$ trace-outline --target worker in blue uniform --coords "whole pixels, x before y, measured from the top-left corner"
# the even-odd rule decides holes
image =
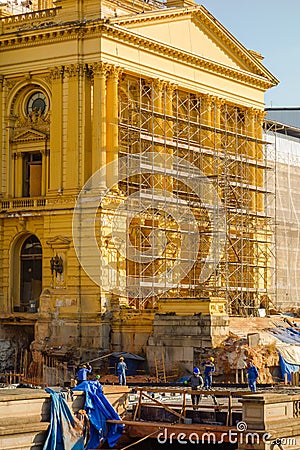
[[[257,378],[259,377],[259,373],[257,367],[252,363],[254,362],[250,361],[248,363],[247,369],[248,385],[250,389],[252,392],[256,392],[256,386]]]
[[[202,366],[204,366],[204,385],[206,389],[211,389],[212,387],[212,373],[216,372],[215,371],[214,358],[212,357],[208,357],[210,358],[206,361],[201,363]]]
[[[124,360],[124,357],[121,356],[117,365],[117,372],[119,380],[119,385],[126,385],[126,374],[127,366]]]
[[[193,368],[193,374],[190,375],[188,379],[184,381],[184,384],[190,384],[192,391],[199,390],[203,388],[204,383],[200,371],[198,367]],[[191,396],[192,401],[193,409],[197,409],[201,398],[200,394],[195,394],[194,392]]]
[[[88,373],[89,375],[92,371],[92,366],[88,363],[85,364],[84,363],[78,371],[77,375],[77,379],[78,383],[80,383],[84,381],[87,381],[88,377]]]

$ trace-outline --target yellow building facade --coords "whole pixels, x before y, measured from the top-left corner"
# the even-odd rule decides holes
[[[278,82],[262,64],[260,55],[243,47],[205,8],[191,0],[155,1],[57,0],[33,2],[32,9],[13,14],[2,7],[0,46],[1,101],[0,248],[2,267],[0,278],[0,314],[2,338],[10,343],[18,334],[21,348],[34,341],[32,348],[44,354],[88,359],[100,351],[121,350],[145,352],[148,338],[153,334],[153,321],[159,299],[189,299],[216,300],[215,314],[252,314],[259,306],[261,296],[269,295],[271,230],[265,207],[267,166],[262,138],[262,123],[264,116],[264,92]]]

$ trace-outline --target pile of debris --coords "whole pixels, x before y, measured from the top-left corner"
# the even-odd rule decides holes
[[[259,383],[274,383],[274,370],[276,366],[279,366],[279,358],[278,353],[274,344],[264,345],[249,346],[248,340],[237,335],[231,332],[229,336],[222,344],[222,345],[214,350],[215,363],[216,367],[216,373],[218,381],[222,381],[228,383],[236,382],[237,375],[237,371],[243,371],[244,374],[238,374],[239,380],[246,380],[246,367],[249,360],[253,361],[254,365],[259,369]]]

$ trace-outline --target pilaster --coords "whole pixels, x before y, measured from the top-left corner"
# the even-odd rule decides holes
[[[80,113],[79,102],[79,84],[83,69],[81,64],[72,64],[65,67],[65,72],[67,76],[68,87],[67,110],[67,121],[66,144],[65,167],[64,180],[65,178],[64,189],[75,191],[79,186],[79,142],[79,131],[80,121],[79,117]]]
[[[51,118],[50,129],[50,147],[51,151],[50,158],[50,178],[49,191],[55,193],[63,191],[63,157],[62,159],[63,152],[63,87],[64,69],[61,65],[50,69],[50,75],[52,82]]]
[[[23,169],[23,162],[22,153],[18,152],[20,153],[15,153],[13,154],[14,166],[14,196],[17,197],[22,197],[23,194],[22,189]]]
[[[106,128],[107,138],[106,142],[107,146],[106,161],[107,164],[114,161],[118,159],[119,134],[118,133],[118,92],[119,78],[122,72],[121,68],[114,66],[112,66],[109,71],[107,79],[106,111]],[[110,188],[117,182],[118,178],[118,174],[116,170],[112,171],[110,170],[107,174],[107,184]]]
[[[80,129],[79,136],[81,143],[80,142],[81,156],[80,185],[81,188],[85,183],[93,173],[92,164],[92,120],[91,113],[92,109],[91,102],[92,102],[91,95],[92,78],[92,74],[90,70],[87,66],[83,66],[82,77],[82,119],[80,125]]]
[[[47,177],[47,150],[46,148],[41,151],[42,155],[42,171],[41,190],[41,196],[45,196],[46,195]]]

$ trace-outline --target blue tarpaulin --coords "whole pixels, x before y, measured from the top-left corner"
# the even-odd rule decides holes
[[[272,328],[268,329],[268,332],[274,336],[278,340],[284,344],[277,344],[277,350],[279,354],[280,366],[283,379],[287,374],[288,381],[291,381],[291,374],[299,371],[300,357],[300,333],[297,329],[290,327],[286,327],[278,326],[280,327]]]
[[[84,409],[86,411],[90,421],[90,437],[85,450],[98,448],[99,444],[106,440],[111,449],[117,442],[122,434],[124,425],[120,424],[107,424],[107,420],[121,420],[121,419],[103,393],[101,384],[97,381],[84,381],[74,388],[72,390],[84,391],[86,396]]]
[[[288,344],[300,344],[300,332],[292,328],[278,327],[274,328],[272,328],[268,329],[268,332],[281,341]]]
[[[46,387],[46,392],[50,393],[52,398],[51,407],[51,415],[50,424],[47,437],[44,445],[43,450],[84,450],[84,439],[82,427],[79,427],[62,394],[54,391]]]
[[[282,377],[283,379],[286,373],[288,381],[291,381],[291,373],[294,373],[299,371],[299,365],[293,364],[288,363],[282,356],[280,353],[281,352],[278,352],[279,354],[280,365],[282,374]]]

